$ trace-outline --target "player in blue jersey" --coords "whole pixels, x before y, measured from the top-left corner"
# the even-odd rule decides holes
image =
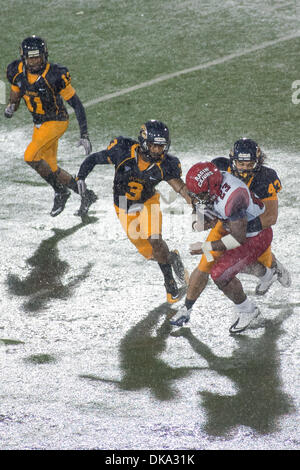
[[[7,68],[7,78],[11,85],[10,98],[4,114],[10,119],[18,108],[22,97],[33,119],[34,128],[31,142],[26,149],[24,156],[25,162],[37,172],[55,191],[54,204],[50,213],[53,218],[62,212],[70,195],[69,188],[78,194],[77,183],[71,175],[57,164],[57,156],[58,142],[67,129],[69,122],[69,117],[63,100],[73,107],[77,118],[80,130],[80,139],[78,144],[84,147],[87,156],[92,149],[88,134],[87,122],[84,108],[75,90],[72,86],[70,73],[65,66],[48,61],[48,50],[45,40],[37,36],[32,36],[23,40],[20,49],[20,58],[10,63]],[[97,198],[93,192],[88,189],[89,204],[95,202]]]
[[[82,199],[80,211],[86,214],[85,205],[86,190],[85,179],[97,164],[112,164],[115,168],[113,188],[114,205],[116,213],[130,241],[134,244],[141,255],[148,259],[153,259],[157,261],[163,274],[168,303],[173,303],[179,301],[179,292],[177,284],[173,276],[172,269],[183,284],[187,275],[177,250],[170,251],[162,236],[162,214],[160,208],[160,196],[155,187],[164,180],[191,205],[191,200],[188,194],[185,184],[181,178],[182,173],[180,161],[176,157],[169,154],[170,140],[168,127],[162,121],[150,120],[141,126],[138,141],[120,136],[112,140],[106,149],[88,156],[81,165],[78,174],[78,186]]]

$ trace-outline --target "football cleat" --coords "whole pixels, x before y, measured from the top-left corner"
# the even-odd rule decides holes
[[[171,304],[178,302],[180,299],[179,291],[175,280],[171,278],[172,279],[165,280],[165,286],[167,294],[167,302]]]
[[[234,320],[234,323],[230,326],[229,331],[232,335],[233,334],[239,333],[245,330],[251,323],[260,313],[258,307],[254,305],[252,310],[248,312],[242,311],[236,313],[236,316]]]
[[[170,320],[170,324],[172,325],[181,327],[182,326],[189,321],[192,310],[193,309],[189,309],[189,311],[185,305],[184,306],[180,308],[174,316]]]
[[[59,193],[55,193],[54,202],[53,207],[50,213],[51,216],[54,217],[58,216],[64,209],[67,201],[71,194],[70,191],[65,191],[67,192]]]
[[[92,190],[86,189],[81,198],[81,203],[80,207],[78,211],[76,211],[74,215],[82,217],[86,216],[90,207],[93,203],[97,201],[98,197],[97,196]]]
[[[284,287],[290,287],[292,282],[291,281],[291,277],[289,272],[277,259],[276,261],[276,265],[275,269],[278,276],[278,280],[280,284]]]
[[[182,261],[178,251],[174,250],[170,252],[170,264],[171,264],[175,274],[181,284],[187,284],[189,279],[189,275],[187,270],[185,268]]]
[[[265,275],[261,277],[256,287],[255,294],[258,295],[264,295],[269,289],[274,282],[278,279],[278,275],[275,268],[270,268],[272,269],[268,269]]]

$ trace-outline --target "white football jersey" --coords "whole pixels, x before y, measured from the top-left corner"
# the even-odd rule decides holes
[[[249,190],[246,184],[228,172],[222,171],[223,179],[221,186],[221,195],[216,200],[213,205],[213,210],[219,219],[226,220],[235,220],[243,216],[247,218],[249,222],[261,214],[265,211],[265,206],[261,201],[253,199]],[[247,233],[247,237],[251,237],[256,235],[260,232]]]

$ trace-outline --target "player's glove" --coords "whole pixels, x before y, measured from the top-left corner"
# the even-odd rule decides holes
[[[4,115],[7,118],[11,118],[13,115],[15,111],[15,104],[13,103],[9,103],[7,107],[5,108]]]
[[[77,144],[77,147],[82,146],[83,146],[85,151],[86,155],[89,155],[92,151],[92,145],[89,138],[88,134],[83,134]]]
[[[85,192],[87,188],[85,181],[81,179],[78,179],[77,182],[77,186],[79,195],[82,197]]]

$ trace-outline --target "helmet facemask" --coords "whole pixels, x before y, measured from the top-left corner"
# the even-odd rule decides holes
[[[235,144],[229,155],[230,159],[230,165],[233,175],[237,177],[247,184],[251,178],[256,172],[260,170],[264,160],[264,155],[257,143],[250,139],[239,139]],[[251,163],[252,163],[239,168],[239,163]]]
[[[20,49],[20,54],[24,65],[26,70],[31,73],[36,74],[41,74],[45,68],[48,58],[48,52],[46,42],[41,38],[34,36],[27,38],[22,42]]]
[[[140,133],[138,138],[140,145],[140,150],[145,160],[151,163],[158,163],[162,161],[170,146],[169,132],[166,125],[159,121],[152,120],[147,122],[141,126]],[[154,149],[153,147],[157,147]]]

